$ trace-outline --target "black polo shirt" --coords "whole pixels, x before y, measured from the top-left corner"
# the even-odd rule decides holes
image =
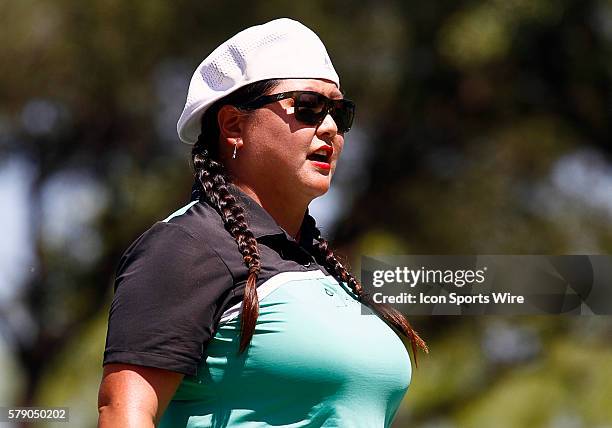
[[[157,222],[137,239],[123,254],[116,274],[114,298],[111,305],[103,364],[124,363],[166,369],[189,375],[195,375],[197,367],[206,356],[207,345],[216,332],[222,314],[229,308],[242,301],[248,271],[234,239],[224,227],[221,217],[205,200],[192,202],[163,221]],[[286,233],[263,208],[235,186],[230,186],[232,193],[243,208],[248,225],[257,240],[261,261],[261,270],[257,282],[257,287],[281,272],[296,272],[317,270],[328,271],[317,263],[312,255],[313,236],[303,229],[299,243]]]

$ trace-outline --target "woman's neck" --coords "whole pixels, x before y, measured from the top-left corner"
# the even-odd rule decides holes
[[[249,186],[243,183],[233,183],[267,211],[280,227],[284,229],[288,234],[298,240],[301,226],[308,206],[310,201],[305,200],[301,201],[294,197],[292,198],[288,195],[279,194],[274,188],[267,191],[258,190],[257,192]]]

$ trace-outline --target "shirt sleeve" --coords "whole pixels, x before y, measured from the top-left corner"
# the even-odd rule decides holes
[[[205,349],[215,330],[214,322],[216,311],[231,291],[233,284],[231,273],[209,244],[204,240],[194,238],[178,224],[158,222],[134,242],[122,256],[116,275],[114,297],[111,304],[103,365],[110,363],[125,363],[165,369],[189,375],[195,375]]]

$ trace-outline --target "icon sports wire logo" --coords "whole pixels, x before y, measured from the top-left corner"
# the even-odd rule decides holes
[[[612,315],[612,255],[378,255],[374,257],[366,256],[361,257],[361,279],[365,292],[373,296],[378,295],[407,315],[481,315],[486,314],[515,315],[563,314],[582,315]]]
[[[423,266],[419,269],[413,269],[406,267],[398,267],[388,270],[374,270],[372,274],[372,285],[375,287],[381,287],[386,284],[391,283],[399,283],[414,287],[420,284],[425,285],[429,284],[448,285],[453,285],[457,287],[462,287],[466,285],[482,284],[485,280],[486,266],[481,269],[476,270],[468,269],[448,269],[444,270],[440,269],[427,269]]]

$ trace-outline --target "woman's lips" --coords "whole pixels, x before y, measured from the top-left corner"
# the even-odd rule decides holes
[[[311,162],[317,167],[326,170],[330,170],[331,168],[331,164],[326,162],[316,161],[311,160],[310,162]]]
[[[307,156],[307,159],[314,164],[316,168],[326,171],[330,171],[331,167],[332,156],[334,151],[333,147],[327,144],[323,144],[314,151]]]

